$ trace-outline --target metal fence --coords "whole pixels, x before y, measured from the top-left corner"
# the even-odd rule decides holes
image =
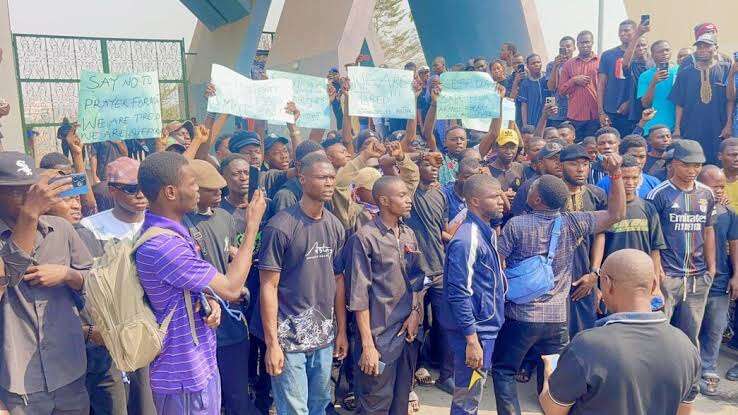
[[[81,70],[87,70],[112,73],[155,71],[159,73],[162,116],[163,122],[189,118],[188,95],[184,42],[179,40],[130,39],[59,36],[28,34],[13,34],[12,40],[20,100],[21,115],[26,151],[35,156],[38,161],[42,155],[52,151],[59,151],[61,147],[56,137],[56,130],[65,116],[73,121],[77,120],[79,75]],[[30,136],[35,136],[31,143]]]

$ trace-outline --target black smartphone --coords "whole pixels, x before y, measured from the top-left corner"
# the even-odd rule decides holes
[[[207,298],[205,294],[201,292],[199,295],[200,297],[200,315],[205,318],[209,317],[212,313],[212,309],[210,305],[207,300]]]
[[[248,197],[248,201],[251,201],[254,193],[259,187],[260,177],[260,170],[252,166],[249,170],[249,182]]]
[[[641,19],[640,21],[641,25],[645,26],[649,26],[650,24],[650,15],[646,14],[642,15],[641,14]]]
[[[657,65],[657,69],[660,71],[668,71],[669,67],[669,63],[667,62],[663,62],[665,63],[658,63]]]
[[[516,70],[517,73],[524,73],[525,71],[525,65],[523,64],[518,64]]]
[[[566,54],[566,48],[564,47],[560,47],[559,50],[559,55],[561,56],[565,56]]]
[[[51,179],[49,182],[52,183],[63,179],[67,177],[71,177],[72,181],[71,180],[72,189],[59,193],[59,197],[65,198],[66,197],[71,197],[86,194],[89,190],[87,182],[87,178],[85,173],[75,173],[68,176],[66,175],[60,175]]]

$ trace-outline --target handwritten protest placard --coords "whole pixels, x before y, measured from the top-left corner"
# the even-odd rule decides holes
[[[78,110],[78,132],[82,141],[88,143],[117,140],[153,138],[160,136],[162,127],[158,75],[157,72],[118,74],[109,74],[83,70],[80,76]]]
[[[496,91],[494,82],[488,73],[480,72],[445,72],[439,76],[442,88],[437,103],[437,119],[488,118],[498,116],[499,112],[499,96]]]
[[[264,120],[270,120],[282,122],[294,122],[294,117],[286,112],[285,108],[288,102],[293,100],[293,85],[290,79],[275,79],[254,81],[232,70],[214,63],[211,70],[211,82],[215,85],[216,95],[208,99],[207,111],[218,113],[230,114],[242,117]]]
[[[331,110],[327,92],[327,79],[323,77],[317,77],[273,70],[267,70],[267,75],[269,79],[287,79],[291,80],[293,85],[294,101],[301,114],[297,122],[297,126],[308,128],[317,128],[326,129],[330,128],[331,121],[330,116]]]
[[[416,113],[416,102],[412,87],[413,71],[354,66],[348,68],[348,75],[351,83],[349,94],[349,111],[351,116],[382,117],[405,119],[415,118]]]
[[[502,117],[501,128],[508,128],[509,122],[511,121],[515,122],[516,112],[515,102],[507,97],[502,100]],[[470,129],[484,132],[488,132],[492,119],[493,118],[461,118],[463,127]],[[495,116],[499,118],[499,115]]]

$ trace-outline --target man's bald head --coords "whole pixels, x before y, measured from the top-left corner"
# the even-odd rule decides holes
[[[718,182],[723,180],[724,176],[723,170],[714,165],[705,165],[702,169],[697,178],[698,181],[708,186],[713,187],[710,183],[714,182]]]
[[[655,287],[655,281],[654,266],[650,256],[642,251],[634,249],[623,249],[610,254],[602,265],[601,273],[602,277],[601,283],[603,298],[608,309],[613,312],[643,311],[644,307],[650,309],[650,302],[652,293]]]

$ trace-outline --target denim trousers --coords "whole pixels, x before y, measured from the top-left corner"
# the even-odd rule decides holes
[[[661,284],[661,288],[665,298],[664,305],[664,312],[673,325],[681,330],[689,337],[693,344],[699,348],[699,341],[698,337],[702,321],[708,294],[712,281],[712,277],[707,274],[686,278],[670,277],[666,277]]]
[[[721,345],[723,334],[727,326],[730,300],[728,295],[724,293],[722,294],[710,294],[707,299],[699,335],[700,354],[702,365],[702,375],[706,374],[717,375],[717,363],[720,345]]]
[[[331,402],[331,373],[333,357],[333,344],[320,349],[309,352],[294,352],[284,353],[284,365],[282,373],[278,376],[271,378],[273,395],[277,413],[281,415],[325,415],[327,405]]]
[[[492,376],[498,415],[521,414],[517,391],[516,374],[527,353],[531,350],[537,356],[560,353],[569,340],[567,322],[555,323],[542,323],[526,322],[507,319],[504,324],[497,338],[492,359]],[[543,388],[543,364],[538,363],[537,370],[538,392]]]

